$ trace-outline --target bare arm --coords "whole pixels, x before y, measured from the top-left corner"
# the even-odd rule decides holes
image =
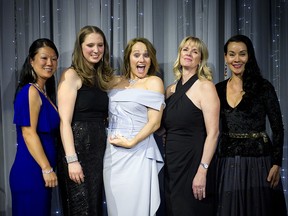
[[[200,105],[203,113],[204,119],[207,135],[205,140],[203,152],[201,160],[202,163],[210,164],[216,149],[219,132],[219,120],[220,104],[218,96],[215,87],[213,83],[209,81],[203,81],[199,89],[201,93]],[[199,199],[205,198],[205,194],[206,180],[207,170],[200,164],[197,173],[193,180],[192,187],[195,196],[200,189],[204,190],[202,195],[197,195]]]
[[[58,183],[56,174],[53,172],[45,173],[46,172],[52,169],[45,153],[39,137],[37,133],[37,127],[39,114],[42,103],[39,93],[32,85],[29,89],[29,102],[30,122],[30,126],[28,126],[22,127],[22,132],[24,140],[28,149],[28,150],[32,156],[39,165],[44,173],[43,174],[43,177],[45,182],[45,186],[48,187],[53,187],[57,186]]]
[[[172,84],[166,88],[165,97],[166,99],[170,97],[171,95],[175,93],[176,85],[177,84]]]
[[[58,107],[60,118],[60,133],[62,142],[66,156],[72,156],[76,154],[74,143],[74,139],[71,125],[73,116],[74,108],[77,96],[77,90],[81,87],[82,83],[76,72],[72,69],[67,69],[69,70],[64,71],[62,75],[59,83],[57,95],[58,97]],[[76,161],[68,164],[69,175],[70,179],[76,182],[76,183],[80,183],[84,181],[84,175],[80,163]]]
[[[133,139],[129,140],[125,139],[127,138],[122,137],[112,138],[114,139],[109,138],[109,142],[114,145],[119,146],[126,148],[131,148],[133,147],[153,133],[160,127],[163,110],[163,108],[162,107],[160,111],[149,108],[148,109],[148,121],[146,124]],[[148,91],[149,90],[157,92],[164,94],[164,87],[163,83],[161,79],[157,77],[149,77],[149,78],[146,83],[147,83],[146,87]]]

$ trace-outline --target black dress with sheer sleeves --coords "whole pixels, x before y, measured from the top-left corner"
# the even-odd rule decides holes
[[[270,170],[273,165],[277,165],[281,166],[282,162],[284,132],[280,108],[276,93],[271,83],[264,79],[262,85],[261,92],[251,95],[245,94],[239,104],[234,108],[229,105],[226,98],[227,80],[219,83],[216,86],[221,105],[220,117],[221,131],[217,152],[217,182],[218,204],[217,215],[222,216],[273,216],[271,215],[283,216],[287,215],[284,195],[281,180],[276,188],[272,189],[267,179]],[[266,131],[266,118],[268,117],[272,132],[271,140]]]

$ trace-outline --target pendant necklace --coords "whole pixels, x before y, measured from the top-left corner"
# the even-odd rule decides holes
[[[38,83],[34,82],[36,83],[34,83],[37,88],[38,89],[39,89],[41,93],[42,93],[47,97],[46,91],[40,87]]]
[[[130,85],[131,86],[135,84],[139,81],[140,78],[136,76],[134,79],[130,78],[129,79],[128,81]]]
[[[128,80],[129,84],[133,85],[139,80],[137,79],[130,79]]]

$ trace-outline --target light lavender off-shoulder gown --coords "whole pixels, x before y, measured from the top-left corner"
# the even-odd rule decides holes
[[[104,159],[104,182],[108,213],[109,216],[154,216],[160,204],[160,195],[158,178],[158,174],[163,165],[163,160],[159,150],[152,134],[134,147],[130,149],[112,146],[107,140],[107,146]],[[142,89],[113,89],[108,93],[109,99],[109,122],[108,137],[115,134],[124,136],[129,139],[135,136],[144,126],[148,120],[148,116],[147,112],[149,107],[159,111],[164,103],[164,95],[156,92]]]

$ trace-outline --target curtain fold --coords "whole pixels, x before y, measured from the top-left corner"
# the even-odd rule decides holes
[[[12,0],[0,1],[0,28],[1,32],[0,43],[0,114],[0,216],[11,216],[11,197],[9,185],[9,172],[15,156],[16,146],[16,135],[13,123],[13,100],[19,72],[28,52],[29,45],[37,38],[46,37],[54,41],[60,53],[59,66],[56,76],[57,82],[63,70],[71,65],[71,57],[77,32],[85,25],[95,25],[101,28],[106,35],[110,50],[112,64],[118,74],[122,63],[124,49],[128,41],[135,37],[146,37],[153,43],[157,51],[157,57],[161,67],[160,72],[166,87],[174,81],[172,69],[176,57],[179,43],[185,36],[192,35],[199,37],[207,44],[209,51],[208,65],[212,68],[215,83],[224,80],[224,61],[223,46],[227,39],[237,33],[245,34],[251,38],[255,47],[256,56],[264,77],[272,82],[277,92],[281,106],[285,130],[285,140],[282,177],[287,202],[288,178],[287,174],[288,162],[288,152],[287,148],[288,138],[287,130],[288,126],[287,78],[288,34],[288,3],[284,0],[238,0],[234,1],[226,0],[113,0]],[[53,215],[62,215],[56,189],[53,198]]]

